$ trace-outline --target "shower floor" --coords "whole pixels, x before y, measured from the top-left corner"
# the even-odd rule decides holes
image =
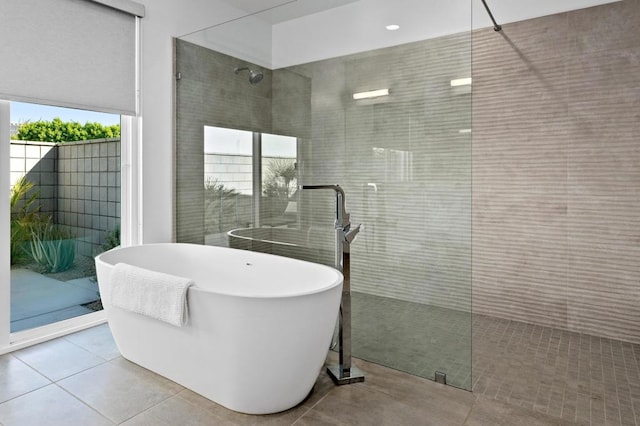
[[[423,377],[433,379],[436,371],[447,373],[447,384],[464,389],[471,389],[471,318],[469,313],[440,308],[427,305],[371,295],[364,293],[352,292],[352,348],[354,356],[412,374]]]
[[[352,297],[353,311],[353,351],[355,356],[416,375],[433,379],[435,371],[446,372],[448,384],[467,389],[473,389],[474,393],[578,423],[590,425],[640,425],[640,345],[487,316],[464,313],[446,309],[354,292]],[[471,353],[471,327],[473,327],[473,357]],[[473,375],[469,369],[473,359]]]

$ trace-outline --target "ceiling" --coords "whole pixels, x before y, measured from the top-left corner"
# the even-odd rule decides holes
[[[480,0],[220,0],[234,7],[244,16],[180,37],[182,39],[218,51],[267,68],[273,69],[365,51],[453,34],[461,34],[473,29],[484,28],[493,26]],[[618,0],[486,0],[498,23],[503,24],[614,2]],[[391,32],[384,29],[387,24],[400,24],[400,30]]]
[[[261,19],[266,20],[273,25],[282,22],[303,17],[352,3],[360,2],[364,8],[368,6],[367,0],[221,0],[226,3],[249,14],[254,14],[260,12]],[[502,18],[502,22],[513,22],[519,18],[525,13],[527,18],[531,18],[618,1],[620,0],[521,0],[517,1],[509,0],[486,0],[497,19]],[[490,26],[491,23],[483,8],[481,0],[468,0],[473,7],[474,20],[479,23],[473,27]],[[427,5],[432,4],[434,13],[438,13],[440,6],[437,0],[415,0],[416,4]],[[390,7],[396,6],[394,0],[388,0]]]
[[[226,3],[249,14],[260,13],[261,18],[273,25],[282,22],[313,14],[358,1],[359,0],[222,0]],[[286,5],[285,7],[270,11],[270,10]]]

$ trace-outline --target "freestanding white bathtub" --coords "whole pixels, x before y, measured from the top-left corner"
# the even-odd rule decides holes
[[[263,414],[283,411],[300,403],[310,392],[319,374],[329,348],[339,308],[343,277],[337,270],[321,265],[267,254],[217,247],[186,244],[150,244],[110,250],[96,257],[97,274],[102,300],[115,341],[123,357],[180,384],[229,409],[250,414]],[[184,327],[178,327],[110,305],[107,295],[111,270],[119,262],[192,279],[195,283],[188,291],[189,320]]]

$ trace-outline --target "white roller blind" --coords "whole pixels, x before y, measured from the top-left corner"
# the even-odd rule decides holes
[[[136,18],[132,14],[91,1],[81,0],[0,0],[0,99],[39,103],[131,115],[136,115]]]

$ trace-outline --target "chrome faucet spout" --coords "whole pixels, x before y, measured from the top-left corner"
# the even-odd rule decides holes
[[[336,208],[336,227],[340,226],[343,228],[348,227],[349,223],[349,215],[346,211],[345,201],[346,197],[344,191],[340,186],[336,184],[337,185],[301,185],[300,189],[306,190],[319,189],[330,189],[336,192],[337,199]]]
[[[339,322],[339,362],[337,366],[331,366],[326,369],[336,385],[341,385],[360,382],[364,381],[364,376],[358,368],[352,365],[351,358],[351,301],[350,278],[350,245],[360,230],[360,224],[351,228],[350,216],[346,211],[344,190],[338,185],[301,185],[299,189],[330,189],[336,192],[335,247],[335,267],[343,273],[343,283]]]

